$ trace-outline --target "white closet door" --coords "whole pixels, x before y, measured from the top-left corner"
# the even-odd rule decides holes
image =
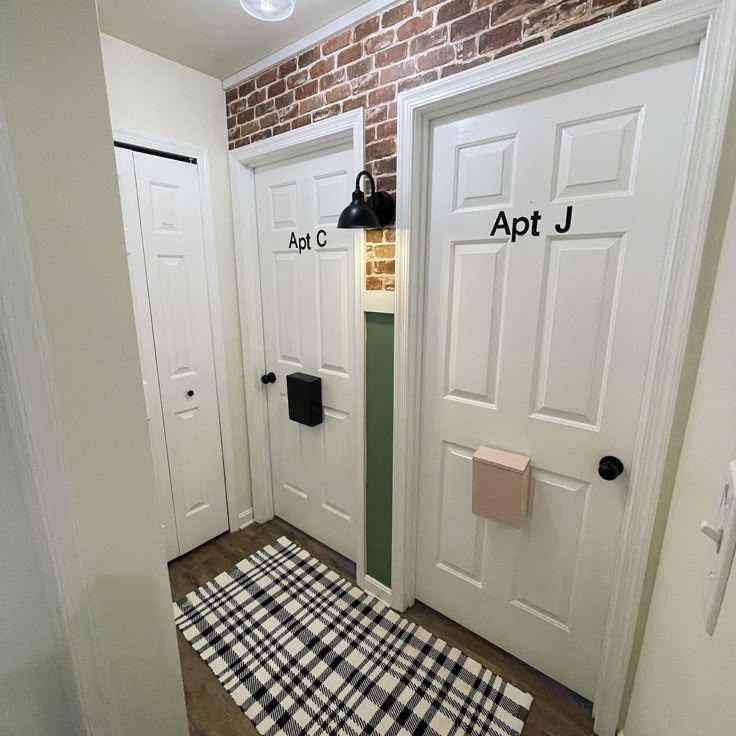
[[[179,543],[177,534],[165,435],[156,363],[153,330],[150,311],[144,254],[132,151],[116,147],[115,151],[121,200],[125,238],[144,390],[148,426],[152,450],[158,503],[162,530],[164,534],[167,561],[179,556]]]
[[[221,438],[216,386],[197,169],[195,165],[137,152],[133,154],[135,169],[152,320],[179,543],[181,555],[228,530],[228,523]]]

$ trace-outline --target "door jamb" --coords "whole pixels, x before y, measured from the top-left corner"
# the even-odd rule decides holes
[[[653,350],[615,573],[595,702],[596,734],[614,736],[619,725],[641,607],[649,553],[690,322],[736,64],[736,4],[730,0],[667,0],[400,95],[398,101],[398,188],[396,301],[392,583],[393,607],[403,611],[415,601],[417,510],[425,253],[430,121],[465,110],[686,46],[699,45],[698,67],[685,157],[686,173],[679,186],[666,268],[671,281],[660,302]]]
[[[216,389],[218,404],[229,528],[232,533],[239,531],[243,522],[239,515],[238,497],[247,485],[246,479],[237,470],[229,397],[221,301],[221,294],[217,258],[217,239],[215,234],[213,205],[209,161],[209,152],[207,147],[127,129],[114,129],[113,134],[114,142],[127,144],[160,152],[196,159],[198,175],[206,274],[215,370]]]
[[[355,174],[364,168],[364,116],[361,108],[233,150],[230,154],[235,243],[242,339],[254,514],[255,522],[265,523],[274,517],[267,401],[260,379],[264,371],[264,340],[255,192],[255,172],[257,167],[332,148],[342,142],[352,143]],[[356,234],[355,313],[354,335],[356,394],[356,421],[357,443],[362,450],[356,457],[360,496],[356,516],[359,533],[356,542],[356,575],[359,586],[363,587],[365,574],[365,385],[364,377],[365,329],[362,301],[365,266],[364,235]]]

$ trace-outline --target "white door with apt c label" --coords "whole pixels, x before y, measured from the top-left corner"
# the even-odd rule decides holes
[[[274,511],[279,516],[354,561],[357,541],[356,516],[361,479],[356,454],[363,452],[356,439],[356,416],[360,416],[355,376],[356,242],[355,232],[336,229],[339,214],[350,201],[355,175],[352,148],[343,147],[291,159],[255,170],[265,359],[264,372],[274,372],[277,382],[262,388],[268,395],[269,434]],[[289,419],[286,375],[299,372],[321,377],[324,413],[323,425],[308,428]],[[294,245],[302,238],[302,251]]]
[[[422,387],[417,567],[417,598],[590,699],[598,676],[612,578],[663,283],[667,275],[667,248],[686,136],[696,65],[695,50],[687,50],[624,66],[433,122],[432,131]],[[482,445],[530,455],[532,465],[528,519],[520,530],[473,515],[471,508],[472,455]],[[503,232],[490,233],[501,209],[511,219],[540,213],[539,238],[529,233],[514,242]],[[628,470],[610,483],[599,477],[599,461],[610,454],[621,459]],[[572,204],[574,217],[569,232],[556,232]]]

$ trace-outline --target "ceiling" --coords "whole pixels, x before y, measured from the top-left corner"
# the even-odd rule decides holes
[[[367,0],[295,0],[295,12],[288,20],[280,22],[264,22],[251,17],[241,9],[239,0],[97,0],[101,31],[162,56],[220,79],[224,79],[307,35],[340,16],[363,4]]]

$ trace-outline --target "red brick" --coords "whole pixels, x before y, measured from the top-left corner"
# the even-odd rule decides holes
[[[274,136],[291,130],[291,123],[287,122],[278,125],[273,127],[273,134]]]
[[[326,56],[331,54],[344,48],[350,44],[352,34],[350,29],[347,29],[325,42],[322,46],[322,53]]]
[[[365,119],[366,125],[371,125],[382,122],[387,119],[387,107],[383,106],[379,107],[372,107],[366,111],[366,117]]]
[[[308,70],[304,69],[288,77],[286,81],[288,89],[293,89],[301,85],[306,82],[309,78]]]
[[[227,104],[234,102],[238,97],[238,92],[237,87],[227,90],[225,97]]]
[[[320,58],[320,47],[315,47],[301,54],[298,58],[298,65],[300,69],[309,66]]]
[[[373,54],[390,46],[394,41],[395,34],[393,29],[389,29],[366,40],[364,46],[367,54]]]
[[[271,130],[264,130],[253,134],[251,137],[251,141],[254,142],[265,139],[269,138],[273,135]]]
[[[345,69],[339,69],[324,76],[319,79],[320,90],[324,90],[335,86],[342,83],[346,77]]]
[[[260,88],[269,85],[274,82],[277,78],[278,72],[277,68],[272,68],[261,74],[256,78],[256,86]]]
[[[306,99],[299,103],[299,114],[302,115],[313,111],[325,105],[325,99],[323,95],[318,95]]]
[[[255,80],[249,80],[241,84],[238,88],[238,96],[242,98],[252,93],[255,89]]]
[[[299,105],[295,103],[278,109],[277,113],[280,121],[290,120],[298,116],[299,112]]]
[[[366,95],[362,95],[358,97],[349,98],[343,102],[343,111],[347,112],[355,109],[362,108],[366,107],[368,103]]]
[[[380,20],[379,16],[375,16],[355,25],[353,32],[353,42],[361,41],[379,30],[380,26]]]
[[[296,129],[311,124],[312,120],[312,116],[311,115],[306,115],[297,118],[292,121],[292,129]]]
[[[247,99],[247,106],[254,106],[263,102],[266,98],[266,90],[260,89],[250,94]]]
[[[355,80],[354,79],[351,85],[352,89],[352,94],[355,95],[374,89],[379,85],[379,73],[375,72]]]
[[[282,95],[278,97],[274,100],[276,107],[279,108],[292,104],[295,96],[293,91],[287,91]]]
[[[435,6],[439,4],[445,0],[417,0],[417,10],[422,11]]]
[[[404,42],[379,52],[375,56],[375,63],[376,67],[385,67],[407,58],[408,52],[408,43]]]
[[[396,36],[399,41],[404,40],[422,33],[432,27],[433,17],[431,13],[426,13],[423,15],[414,17],[408,20],[399,26],[396,31]]]
[[[388,139],[384,140],[381,140],[366,147],[366,156],[369,161],[374,161],[379,159],[396,155],[396,141],[393,139]]]
[[[482,54],[493,52],[505,46],[518,42],[521,37],[521,21],[514,21],[509,23],[493,28],[479,38],[479,53]]]
[[[517,19],[530,12],[542,8],[547,0],[500,0],[493,5],[492,22],[495,25],[501,24],[513,19]]]
[[[580,17],[584,14],[587,8],[587,0],[563,0],[526,16],[524,20],[523,32],[525,36],[529,36],[544,32]]]
[[[296,58],[292,58],[282,63],[279,67],[279,78],[284,78],[296,71],[297,67],[297,62]]]
[[[396,24],[408,18],[413,14],[414,6],[413,0],[409,0],[394,7],[383,13],[381,22],[382,28],[385,28]]]
[[[473,37],[474,38],[469,38],[455,45],[455,52],[456,60],[461,61],[467,60],[476,57],[478,47],[477,38]]]
[[[286,81],[282,79],[275,82],[268,87],[267,92],[269,98],[277,97],[281,95],[285,92],[286,88]]]
[[[437,10],[437,24],[439,25],[455,19],[470,13],[472,9],[472,0],[450,0]]]
[[[377,137],[376,127],[370,127],[366,128],[364,140],[365,144],[373,143]]]
[[[387,175],[376,178],[376,186],[378,190],[385,191],[392,193],[396,191],[397,176],[393,175]]]
[[[364,75],[372,71],[374,67],[374,62],[372,57],[367,57],[347,67],[347,75],[348,79],[354,79]]]
[[[383,139],[397,136],[397,120],[393,119],[383,123],[378,126],[378,138]],[[391,171],[376,172],[379,173],[395,173],[395,170]]]
[[[380,81],[381,85],[385,85],[415,74],[417,70],[416,60],[410,59],[382,70]]]
[[[428,52],[417,59],[417,63],[418,69],[422,71],[432,69],[442,66],[455,59],[454,50],[451,46],[442,46]]]
[[[366,278],[366,290],[371,291],[378,291],[382,290],[383,286],[383,280],[380,278],[374,277]]]
[[[369,104],[373,106],[393,101],[395,99],[396,91],[395,85],[385,85],[373,91],[369,95]]]
[[[439,75],[437,70],[432,70],[401,81],[398,86],[398,92],[402,92],[408,89],[412,89],[438,79]]]
[[[447,27],[441,27],[416,37],[411,40],[410,45],[410,54],[415,55],[446,42],[447,38]]]
[[[237,114],[237,124],[242,125],[255,119],[255,108],[248,108]]]
[[[335,56],[331,56],[321,60],[313,65],[310,69],[310,77],[313,79],[320,77],[333,71],[335,67]]]
[[[473,36],[488,28],[490,24],[490,9],[484,9],[461,19],[455,22],[451,25],[451,40],[453,42]]]
[[[454,74],[480,65],[486,63],[490,60],[490,57],[480,57],[480,56],[473,59],[449,65],[441,69],[441,77],[444,78]]]
[[[313,113],[313,119],[315,122],[319,120],[339,114],[341,111],[341,106],[338,104],[335,105],[323,107]]]
[[[343,84],[325,91],[325,98],[328,103],[333,103],[341,101],[351,96],[352,92],[350,85],[346,84]]]
[[[313,80],[295,89],[295,99],[299,101],[311,96],[317,93],[318,89],[318,80]]]
[[[363,43],[356,43],[341,51],[337,56],[337,66],[344,66],[361,58],[363,54]]]

